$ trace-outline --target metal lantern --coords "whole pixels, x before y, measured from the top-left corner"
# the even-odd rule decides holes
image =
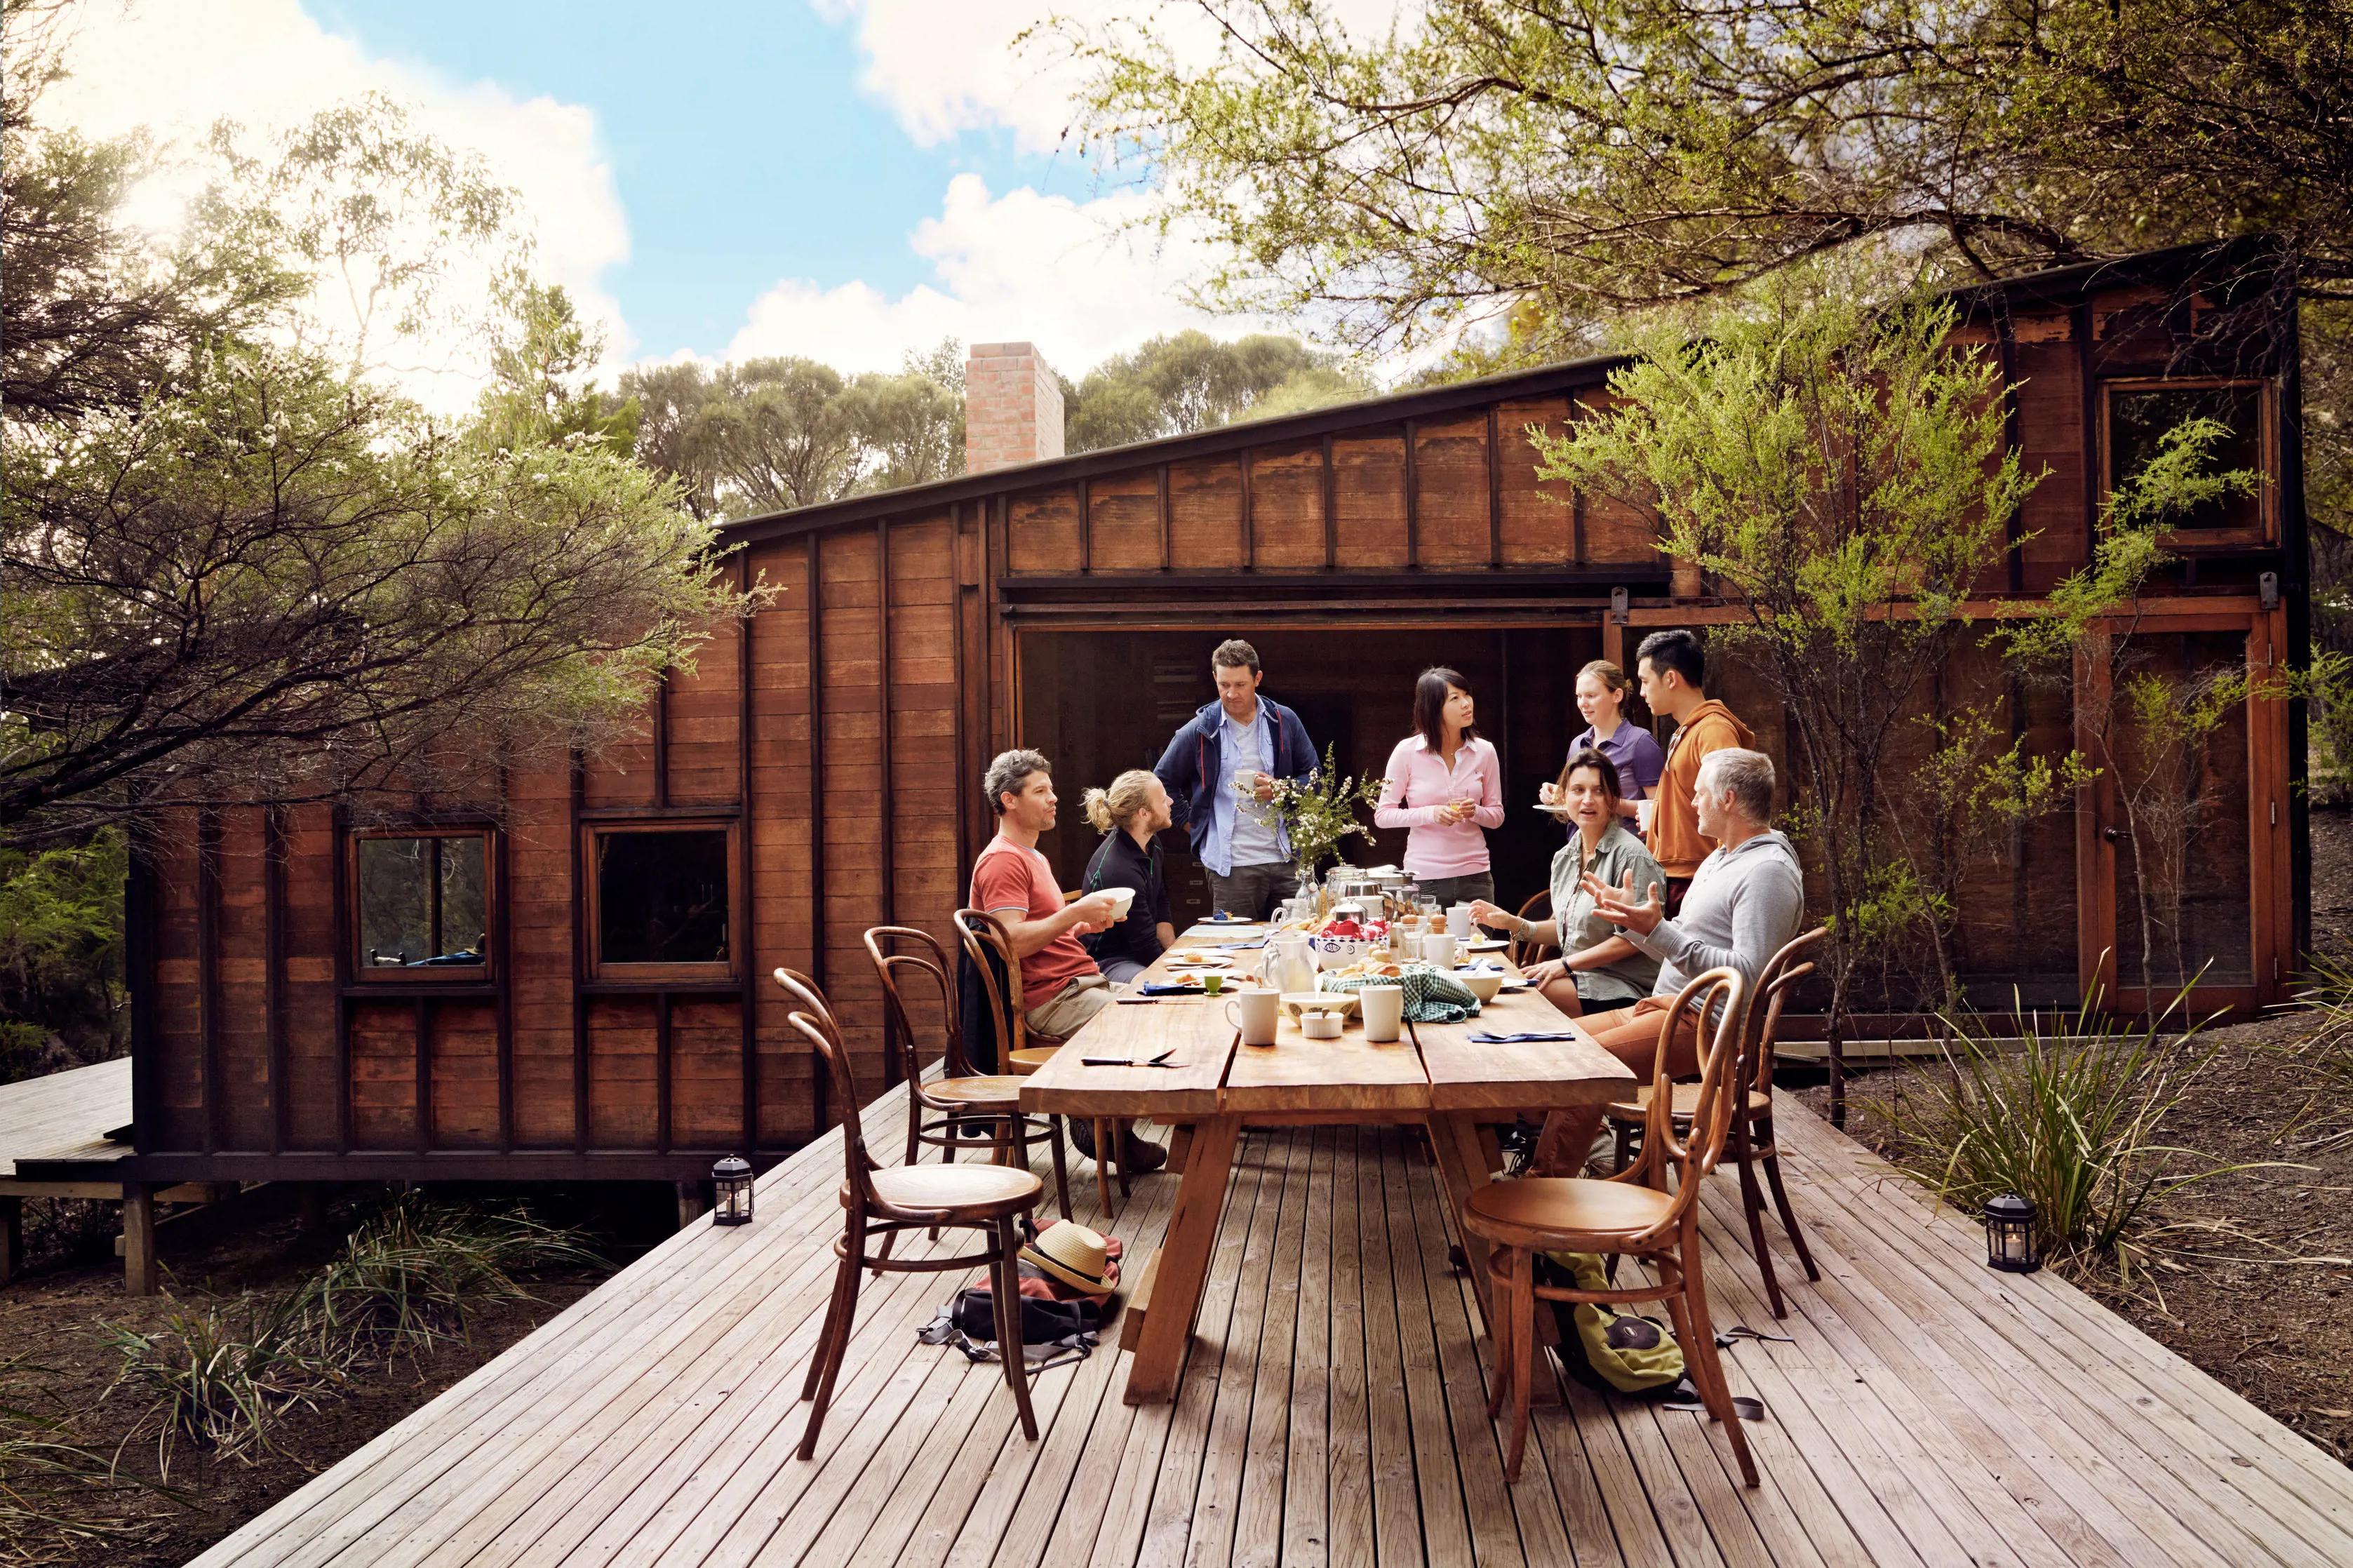
[[[723,1226],[738,1226],[751,1223],[754,1210],[754,1174],[751,1165],[741,1157],[731,1155],[717,1161],[712,1170],[714,1202],[713,1224]]]
[[[2036,1271],[2041,1266],[2036,1237],[2036,1211],[2031,1201],[2014,1194],[2005,1194],[1989,1200],[1984,1207],[1989,1267],[2000,1270],[2022,1273]]]

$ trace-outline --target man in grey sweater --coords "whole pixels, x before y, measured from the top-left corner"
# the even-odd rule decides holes
[[[1772,954],[1797,935],[1804,917],[1802,873],[1787,836],[1769,827],[1775,784],[1773,763],[1760,752],[1730,748],[1710,752],[1703,761],[1694,791],[1699,832],[1719,845],[1699,866],[1676,919],[1665,919],[1662,889],[1614,888],[1588,877],[1585,889],[1595,897],[1595,912],[1617,925],[1631,943],[1662,964],[1651,995],[1628,1008],[1582,1019],[1586,1030],[1647,1083],[1654,1072],[1663,1016],[1689,978],[1717,966],[1731,966],[1753,984]],[[1581,1173],[1603,1113],[1593,1108],[1551,1113],[1538,1148],[1535,1169],[1543,1175],[1573,1175]],[[1699,1019],[1689,1012],[1675,1020],[1668,1066],[1672,1077],[1689,1077],[1699,1072]]]

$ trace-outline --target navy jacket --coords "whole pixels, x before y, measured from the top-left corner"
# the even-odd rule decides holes
[[[1213,794],[1223,778],[1220,736],[1224,718],[1220,702],[1212,700],[1175,734],[1154,771],[1170,795],[1176,825],[1186,828],[1192,849],[1198,854],[1212,826]],[[1273,745],[1273,765],[1263,770],[1274,776],[1304,782],[1315,773],[1321,762],[1295,712],[1261,695],[1259,700],[1268,717]]]

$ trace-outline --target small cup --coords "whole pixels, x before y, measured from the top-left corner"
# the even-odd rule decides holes
[[[1219,996],[1222,992],[1224,977],[1220,973],[1208,972],[1199,976],[1207,995],[1213,997]]]
[[[1435,967],[1450,971],[1455,962],[1457,940],[1451,932],[1441,931],[1424,935],[1422,946],[1423,960]]]
[[[1301,1029],[1303,1036],[1309,1039],[1327,1040],[1341,1037],[1344,1021],[1339,1014],[1310,1011],[1302,1014]]]
[[[1226,1016],[1238,1029],[1245,1046],[1272,1046],[1275,1042],[1280,1006],[1280,992],[1268,988],[1239,988],[1233,998],[1226,1004]]]
[[[1404,992],[1400,985],[1370,985],[1358,988],[1366,1040],[1377,1043],[1395,1042],[1400,1037]]]

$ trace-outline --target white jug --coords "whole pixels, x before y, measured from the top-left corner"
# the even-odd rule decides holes
[[[1269,938],[1264,979],[1271,987],[1282,993],[1313,992],[1318,987],[1316,967],[1305,933],[1293,932]]]

